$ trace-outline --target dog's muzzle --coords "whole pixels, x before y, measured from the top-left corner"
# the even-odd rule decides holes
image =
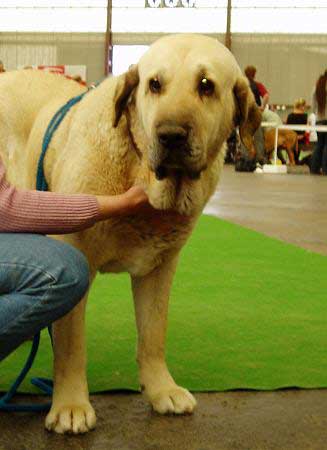
[[[156,159],[154,166],[154,171],[157,179],[161,180],[165,178],[170,174],[186,175],[191,179],[198,179],[200,176],[201,170],[195,170],[191,168],[190,162],[192,158],[192,150],[189,141],[190,129],[188,126],[184,126],[173,124],[163,124],[158,126],[156,132],[157,141],[156,152],[157,152]]]
[[[176,175],[181,176],[186,175],[189,179],[194,180],[195,180],[199,179],[201,174],[202,170],[198,171],[188,171],[181,169],[174,169],[170,170],[164,166],[160,165],[162,166],[157,166],[159,167],[155,169],[155,175],[158,180],[163,180],[161,179],[167,178],[170,173]]]
[[[169,151],[181,148],[188,147],[188,141],[189,129],[185,127],[176,125],[162,125],[157,128],[157,137],[158,141],[161,146]]]

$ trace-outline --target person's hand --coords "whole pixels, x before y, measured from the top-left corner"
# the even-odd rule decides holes
[[[133,214],[140,212],[146,219],[152,228],[156,229],[159,232],[167,232],[177,224],[186,224],[190,222],[190,217],[184,216],[173,210],[157,210],[150,205],[148,197],[144,190],[141,186],[132,186],[129,190],[122,194],[113,196],[97,196],[100,211],[99,220],[104,220],[113,217]]]
[[[149,205],[149,200],[147,195],[144,190],[141,186],[135,185],[137,186],[133,186],[121,196],[122,198],[126,203],[126,208],[133,210],[137,209],[145,205]]]
[[[129,190],[122,194],[111,196],[97,196],[97,199],[100,211],[99,216],[99,220],[104,220],[112,217],[132,214],[136,212],[141,208],[149,204],[148,198],[143,188],[139,186],[132,186]]]

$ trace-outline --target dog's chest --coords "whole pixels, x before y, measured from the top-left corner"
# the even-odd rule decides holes
[[[130,248],[128,252],[124,253],[120,253],[116,258],[111,259],[99,268],[99,271],[103,273],[107,272],[114,273],[127,272],[133,276],[143,276],[149,273],[156,267],[161,264],[163,253],[159,252],[152,248],[146,247],[141,248]]]
[[[108,247],[107,259],[102,261],[99,266],[99,271],[116,273],[123,272],[127,272],[134,276],[143,276],[149,273],[161,264],[166,254],[174,249],[180,249],[185,242],[190,231],[187,227],[181,227],[163,224],[160,229],[154,228],[150,224],[138,223],[134,221],[122,227],[112,227],[109,233],[110,237],[104,245]]]

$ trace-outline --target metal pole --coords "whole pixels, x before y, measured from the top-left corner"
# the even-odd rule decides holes
[[[232,4],[232,0],[228,0],[227,7],[227,17],[226,30],[225,41],[225,45],[230,51],[232,46],[231,27],[231,14]]]
[[[112,55],[113,51],[112,44],[112,0],[107,0],[107,19],[106,28],[105,49],[104,74],[106,76],[112,73]]]
[[[278,142],[278,125],[276,125],[275,132],[274,149],[274,164],[276,167],[277,163],[277,158]]]

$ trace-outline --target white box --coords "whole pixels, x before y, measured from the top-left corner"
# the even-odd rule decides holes
[[[266,164],[264,165],[263,166],[263,171],[264,173],[281,174],[286,174],[287,172],[287,166],[285,165],[272,165],[274,164],[268,165],[270,164]]]

